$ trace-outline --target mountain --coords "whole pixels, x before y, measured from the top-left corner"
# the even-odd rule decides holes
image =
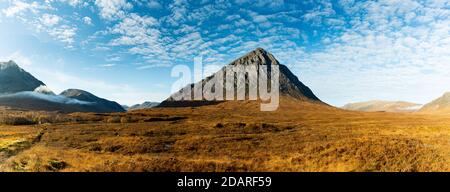
[[[98,111],[92,110],[91,103],[68,98],[62,96],[56,95],[50,95],[37,92],[26,91],[22,92],[17,92],[19,93],[0,95],[0,106],[4,106],[17,109],[29,110],[42,111],[57,111],[65,113],[76,112],[102,112]]]
[[[86,101],[61,95],[48,94],[37,92],[25,91],[11,94],[0,95],[0,106],[4,106],[19,109],[29,110],[44,111],[57,111],[65,113],[80,112],[95,112],[100,113],[121,112],[125,111],[121,106],[114,102],[109,101],[99,98],[95,100]]]
[[[446,93],[444,95],[437,99],[423,106],[419,111],[421,113],[443,113],[445,114],[450,113],[450,92]]]
[[[52,111],[58,111],[67,113],[74,112],[100,112],[104,113],[115,112],[121,112],[125,111],[120,105],[115,102],[100,98],[88,92],[75,89],[70,89],[65,91],[59,95],[54,94],[45,84],[21,68],[13,61],[7,62],[0,62],[0,106],[3,106],[27,110]]]
[[[153,108],[159,105],[161,103],[155,102],[147,102],[149,101],[145,102],[141,104],[137,104],[127,108],[126,110],[131,111],[129,110],[133,110],[144,109]]]
[[[27,72],[21,68],[13,61],[7,62],[0,62],[0,94],[4,94],[15,93],[23,91],[34,91],[37,87],[45,85],[43,82],[37,79]]]
[[[121,105],[121,106],[124,110],[128,111],[129,108],[131,108],[127,105]]]
[[[92,103],[90,106],[91,110],[97,112],[107,112],[105,113],[114,112],[121,112],[125,111],[123,107],[119,104],[116,102],[111,101],[101,98],[98,97],[86,91],[81,90],[77,89],[69,89],[64,91],[59,95],[66,97],[66,98],[70,98],[78,100]]]
[[[401,101],[388,101],[375,100],[371,101],[354,103],[351,103],[341,107],[343,109],[356,111],[373,112],[383,111],[384,112],[414,112],[418,110],[422,105],[414,103],[407,102]]]
[[[280,97],[289,97],[301,101],[315,102],[316,103],[324,104],[319,98],[314,95],[310,88],[305,85],[290,71],[288,67],[279,63],[279,62],[272,54],[261,48],[252,51],[227,65],[232,66],[255,66],[257,70],[262,66],[267,66],[267,73],[270,74],[272,67],[278,66],[280,74],[279,79]],[[205,100],[195,101],[185,100],[177,101],[173,98],[179,97],[186,94],[183,90],[190,87],[193,88],[197,86],[205,85],[206,82],[216,76],[220,78],[219,72],[226,73],[224,68],[199,82],[187,86],[171,96],[160,104],[158,107],[181,107],[192,106],[211,105],[220,103],[223,101],[209,101]],[[246,88],[250,84],[247,77],[245,81]],[[236,79],[235,79],[233,87],[238,87]],[[247,91],[245,95],[249,95]],[[193,96],[192,92],[190,96]]]

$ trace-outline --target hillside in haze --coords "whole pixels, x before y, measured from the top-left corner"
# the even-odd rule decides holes
[[[64,91],[60,94],[60,95],[65,97],[87,102],[92,103],[92,105],[90,105],[90,110],[94,111],[103,112],[121,112],[125,111],[121,105],[116,102],[107,100],[96,96],[89,92],[77,89],[69,89]]]
[[[51,90],[47,88],[43,82],[37,79],[32,75],[21,68],[13,61],[0,63],[0,106],[4,106],[13,108],[29,110],[48,111],[71,112],[123,112],[124,110],[120,105],[115,102],[100,98],[88,92],[82,90],[72,89],[67,90],[58,95],[54,94]]]
[[[342,107],[342,109],[350,110],[354,111],[375,112],[414,112],[418,110],[422,105],[414,103],[401,101],[388,101],[375,100],[371,101],[354,103],[350,103]]]
[[[447,92],[442,96],[431,102],[423,106],[419,111],[419,112],[424,113],[435,113],[440,114],[444,113],[445,114],[450,113],[450,92]]]
[[[279,62],[272,54],[261,48],[258,48],[228,64],[231,66],[255,66],[256,71],[262,66],[267,66],[267,73],[270,73],[271,68],[275,66],[279,67],[280,77],[279,75],[280,96],[293,98],[300,101],[305,101],[324,104],[311,90],[310,88],[305,85],[289,70],[287,66],[280,64]],[[187,100],[175,101],[173,98],[179,97],[188,98],[183,90],[190,87],[203,86],[211,79],[217,75],[219,78],[218,72],[223,72],[224,80],[226,75],[225,67],[219,71],[197,83],[189,85],[179,91],[180,92],[175,93],[159,105],[161,107],[172,107],[195,106],[207,104],[216,104],[222,101],[191,101]],[[248,96],[248,88],[250,84],[255,82],[249,82],[249,78],[246,76],[245,80],[246,96]],[[238,81],[235,79],[233,87],[245,86],[243,85],[238,85]],[[195,95],[193,93],[194,89],[192,89],[191,98]],[[205,98],[205,90],[203,90],[204,96]],[[224,98],[226,97],[224,90]]]
[[[135,110],[144,109],[148,109],[156,107],[161,103],[157,102],[152,102],[148,101],[146,102],[145,102],[141,104],[137,104],[126,108],[126,110]]]

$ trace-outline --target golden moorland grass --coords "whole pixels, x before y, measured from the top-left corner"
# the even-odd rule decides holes
[[[78,113],[58,116],[50,122],[16,126],[6,125],[0,126],[0,171],[7,171],[450,171],[450,116],[375,112],[369,113],[345,111],[327,106],[283,98],[279,110],[274,112],[260,112],[258,103],[245,101],[241,102],[227,102],[216,105],[193,108],[160,108],[111,114]]]

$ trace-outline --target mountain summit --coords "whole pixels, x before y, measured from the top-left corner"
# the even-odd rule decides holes
[[[228,64],[228,66],[255,66],[257,71],[262,66],[267,66],[267,74],[271,74],[271,69],[275,66],[279,68],[279,82],[280,96],[285,96],[293,98],[297,100],[314,102],[318,103],[322,103],[319,98],[314,95],[310,88],[305,85],[291,72],[287,66],[281,64],[272,54],[261,48],[258,48],[254,50]],[[197,87],[204,86],[207,81],[215,77],[215,76],[220,77],[219,72],[226,74],[226,66],[221,69],[221,70],[197,83],[189,85],[179,91],[160,104],[160,107],[179,107],[192,106],[216,104],[222,101],[211,101],[203,100],[199,101],[185,100],[177,101],[173,99],[182,97],[187,98],[186,94],[183,90],[190,87],[192,88]],[[250,85],[248,74],[245,74],[245,79],[246,95],[249,95],[248,91],[249,83]],[[233,87],[238,87],[237,83],[237,79],[235,79]]]
[[[280,70],[280,79],[279,77],[280,85],[280,92],[282,95],[289,96],[302,100],[320,101],[318,97],[316,97],[309,87],[305,85],[291,72],[287,66],[281,64],[272,54],[261,48],[257,48],[244,56],[236,60],[228,65],[266,65],[270,66],[273,65],[278,65]]]
[[[13,61],[7,62],[0,62],[0,94],[7,94],[20,92],[25,91],[33,91],[37,88],[41,86],[45,86],[45,84],[31,75],[31,74],[27,72],[21,68]]]
[[[230,65],[277,65],[281,64],[279,62],[272,54],[261,48],[258,48],[250,52],[229,64]]]

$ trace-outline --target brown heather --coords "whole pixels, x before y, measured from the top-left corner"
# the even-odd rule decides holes
[[[156,171],[336,171],[403,171],[407,172],[440,171],[450,171],[450,141],[450,116],[407,113],[363,112],[350,112],[323,105],[282,97],[279,110],[272,112],[259,112],[259,103],[246,101],[238,102],[226,102],[212,106],[177,108],[159,108],[121,113],[104,114],[80,113],[65,115],[49,113],[4,111],[2,115],[18,117],[20,123],[8,123],[0,126],[0,171]],[[35,121],[36,116],[47,120],[43,122]]]

